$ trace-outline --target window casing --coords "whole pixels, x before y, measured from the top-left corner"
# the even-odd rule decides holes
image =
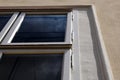
[[[113,79],[112,76],[113,76],[110,68],[110,64],[109,66],[108,63],[106,56],[106,53],[101,36],[101,35],[95,12],[94,9],[94,5],[83,5],[81,6],[61,6],[55,7],[51,6],[47,7],[36,6],[16,7],[8,8],[0,9],[0,11],[16,11],[34,14],[54,14],[67,13],[71,13],[70,17],[68,17],[72,20],[69,20],[67,25],[71,25],[68,30],[66,34],[67,37],[65,38],[70,37],[64,42],[52,42],[32,43],[11,43],[11,42],[15,34],[14,31],[18,30],[20,24],[18,23],[21,22],[22,24],[22,21],[17,19],[19,16],[13,22],[12,26],[8,25],[11,27],[7,27],[6,26],[7,30],[5,29],[6,32],[5,33],[3,28],[3,32],[0,33],[0,39],[1,43],[0,48],[0,57],[2,57],[2,54],[33,54],[34,52],[37,54],[43,53],[51,53],[56,52],[54,53],[61,52],[59,53],[69,52],[69,54],[68,54],[70,57],[67,56],[64,58],[71,62],[67,62],[65,63],[70,63],[70,65],[66,65],[66,68],[64,65],[62,76],[63,74],[62,80],[76,80],[87,79],[89,78],[85,76],[90,74],[89,79],[90,77],[93,79],[95,75],[91,75],[93,74],[90,72],[86,73],[84,77],[83,74],[82,69],[84,72],[88,71],[89,68],[86,67],[81,68],[83,66],[79,64],[81,64],[83,58],[83,61],[89,61],[89,58],[85,59],[83,55],[81,55],[82,53],[82,51],[80,51],[81,48],[79,44],[80,44],[80,37],[79,33],[84,31],[83,29],[88,29],[83,26],[84,25],[86,24],[86,20],[85,17],[91,20],[89,20],[91,24],[86,26],[93,29],[92,31],[95,32],[95,35],[90,35],[95,37],[95,39],[91,38],[93,39],[93,43],[98,44],[95,49],[99,50],[100,51],[94,54],[98,54],[98,55],[95,60],[98,58],[102,61],[100,61],[101,64],[97,66],[102,69],[96,72],[98,72],[104,76],[99,77],[101,78],[99,79],[108,80]],[[82,50],[86,50],[85,47],[86,49],[85,45],[81,45],[84,46]],[[91,71],[95,73],[94,69],[93,67]],[[85,34],[87,35],[90,34],[85,31]],[[21,18],[19,18],[20,19],[25,18],[21,16]],[[12,38],[8,37],[12,35]],[[95,62],[99,63],[99,60]],[[82,33],[82,37],[84,37],[83,35]],[[87,13],[87,15],[85,14],[84,13]],[[59,9],[62,8],[62,10]],[[71,66],[70,67],[70,68],[67,67]],[[84,68],[86,69],[84,70],[83,68]],[[84,16],[82,15],[84,14]],[[14,33],[14,35],[12,34]],[[98,74],[97,76],[99,76]],[[98,79],[97,77],[96,79]],[[84,22],[81,22],[82,21]],[[14,27],[15,26],[17,27]],[[89,55],[89,52],[88,53]],[[68,58],[70,59],[67,59]],[[87,63],[88,65],[88,62]],[[67,72],[64,72],[65,71]]]

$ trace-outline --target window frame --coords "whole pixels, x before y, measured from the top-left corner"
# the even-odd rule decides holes
[[[10,18],[6,24],[3,28],[0,33],[0,43],[9,30],[16,19],[19,13],[20,12],[16,12],[12,13],[12,14]],[[5,13],[1,13],[4,14],[9,14],[9,12],[3,12]]]
[[[4,39],[1,44],[3,45],[7,45],[5,44],[10,45],[33,45],[40,44],[38,45],[46,44],[44,45],[49,44],[72,44],[72,39],[71,41],[72,34],[71,36],[72,30],[72,25],[73,25],[72,21],[73,23],[72,18],[72,11],[68,12],[55,12],[56,13],[50,12],[45,13],[47,12],[22,12],[18,17],[14,23],[10,30]],[[20,26],[22,23],[25,17],[26,13],[39,14],[64,14],[62,13],[66,14],[65,13],[67,14],[67,22],[65,34],[65,41],[63,42],[34,42],[20,43],[21,42],[15,43],[11,43],[11,42],[15,35],[18,30],[19,30]]]
[[[24,12],[20,13],[18,17],[17,16],[13,22],[15,23],[9,28],[10,30],[5,32],[7,33],[6,35],[2,41],[1,42],[0,48],[1,46],[0,53],[0,58],[2,58],[2,55],[5,54],[29,54],[27,55],[31,54],[36,53],[34,54],[39,54],[44,53],[42,54],[50,53],[48,54],[55,53],[59,53],[64,54],[63,59],[61,75],[61,80],[71,80],[71,54],[72,50],[71,52],[72,40],[72,27],[73,23],[72,18],[72,11],[60,12],[56,12],[54,13],[53,11],[51,12],[36,12],[32,11],[34,12]],[[25,17],[25,13],[38,14],[63,14],[67,14],[67,22],[65,34],[65,41],[63,42],[38,42],[30,43],[32,42],[26,43],[10,43],[14,37],[16,33],[17,29],[18,31],[20,27],[20,25]]]

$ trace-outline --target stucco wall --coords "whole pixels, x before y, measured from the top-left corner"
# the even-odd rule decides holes
[[[97,13],[99,21],[103,36],[109,57],[113,72],[115,80],[119,80],[120,78],[120,66],[119,68],[120,64],[119,62],[120,60],[120,53],[119,55],[120,47],[120,19],[119,21],[120,17],[120,1],[118,0],[0,0],[0,6],[45,6],[52,5],[50,6],[56,5],[54,6],[59,5],[79,5],[94,4],[97,10]]]

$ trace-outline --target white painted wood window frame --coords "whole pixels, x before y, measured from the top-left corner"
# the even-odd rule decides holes
[[[59,46],[60,44],[71,44],[72,46],[72,36],[73,38],[72,34],[73,30],[72,31],[73,22],[73,18],[72,11],[70,12],[65,12],[66,15],[67,13],[67,23],[65,35],[65,41],[63,42],[42,42],[26,43],[11,43],[11,42],[15,35],[18,30],[19,30],[20,26],[24,19],[26,14],[25,12],[20,13],[18,17],[18,14],[16,13],[17,15],[15,19],[14,20],[14,24],[12,24],[9,31],[8,30],[6,31],[7,35],[4,38],[1,43],[1,45],[11,45],[11,49],[0,49],[0,58],[2,58],[2,55],[5,54],[29,54],[27,55],[31,54],[36,53],[34,54],[39,54],[44,53],[42,54],[50,53],[48,54],[55,53],[59,53],[64,54],[63,59],[63,63],[61,80],[71,80],[71,52],[72,52],[70,48],[64,49],[34,49],[36,48],[32,49],[27,49],[27,48],[25,49],[21,48],[17,49],[13,49],[12,46],[13,45],[25,45],[36,46],[36,44],[38,45],[43,44],[43,45],[45,44],[46,46],[50,44],[57,44]],[[9,25],[10,27],[10,23],[5,25],[7,25],[7,27],[6,27],[7,29]],[[58,13],[56,14],[60,14],[62,13]],[[65,45],[67,46],[69,45]],[[10,21],[11,23],[11,20]]]
[[[12,25],[16,19],[19,13],[20,12],[14,12],[11,17],[3,28],[0,33],[0,43],[4,37]]]
[[[72,44],[72,39],[71,41],[72,34],[71,36],[72,30],[72,23],[73,25],[72,21],[73,23],[72,18],[72,11],[70,12],[65,13],[67,14],[67,23],[65,35],[65,41],[63,42],[34,42],[30,43],[32,42],[26,43],[18,43],[20,42],[16,43],[11,43],[11,42],[14,37],[16,33],[19,29],[25,17],[26,13],[24,12],[22,12],[16,20],[15,22],[8,33],[4,39],[1,44],[14,45],[25,45],[38,44]],[[59,14],[58,12],[57,14]]]

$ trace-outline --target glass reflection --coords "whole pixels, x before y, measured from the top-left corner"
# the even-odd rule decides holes
[[[10,18],[12,16],[8,14],[9,15],[0,15],[0,32],[1,32],[3,28],[6,24]]]
[[[65,15],[26,15],[25,19],[24,19],[22,24],[21,24],[20,28],[13,39],[12,42],[64,42],[66,28],[67,16]]]

